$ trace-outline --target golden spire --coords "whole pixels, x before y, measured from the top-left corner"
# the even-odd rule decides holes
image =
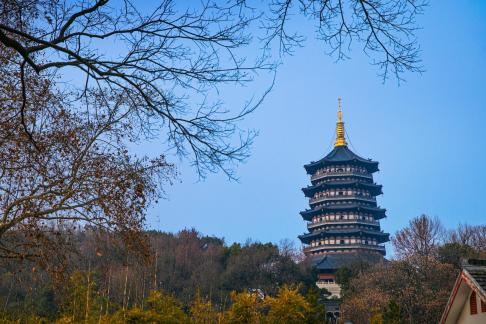
[[[338,119],[336,125],[336,140],[334,146],[334,147],[343,146],[347,146],[347,144],[345,138],[345,134],[344,123],[342,120],[341,99],[339,96],[338,101],[338,108],[337,117]]]

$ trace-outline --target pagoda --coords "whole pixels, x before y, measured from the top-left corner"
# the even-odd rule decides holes
[[[386,253],[384,243],[389,241],[389,234],[383,232],[380,228],[380,219],[386,217],[385,210],[377,205],[376,196],[382,194],[382,186],[373,182],[373,173],[378,171],[378,162],[360,157],[349,149],[346,141],[344,123],[342,119],[341,102],[339,97],[336,128],[336,138],[333,150],[323,158],[315,162],[311,162],[304,167],[310,177],[311,185],[302,189],[309,202],[310,208],[300,213],[303,218],[307,223],[308,232],[298,237],[304,245],[304,252],[312,261],[318,270],[317,286],[329,290],[332,296],[340,298],[340,288],[335,281],[335,273],[339,268],[359,262],[373,263],[382,261]]]

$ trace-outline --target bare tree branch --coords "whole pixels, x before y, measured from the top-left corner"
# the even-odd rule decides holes
[[[332,55],[336,54],[338,60],[348,58],[353,40],[363,44],[363,51],[372,58],[372,64],[377,65],[384,81],[388,78],[390,73],[401,82],[403,72],[422,72],[423,68],[419,56],[420,52],[415,33],[418,28],[416,21],[416,16],[420,15],[427,4],[427,0],[324,0],[273,0],[271,7],[269,19],[264,25],[267,31],[265,42],[266,47],[271,47],[274,41],[278,41],[281,54],[291,54],[294,47],[302,45],[303,38],[289,30],[288,23],[292,14],[298,17],[299,14],[315,22],[317,35],[328,47],[328,52]]]

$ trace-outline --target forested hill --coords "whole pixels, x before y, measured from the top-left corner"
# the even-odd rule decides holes
[[[325,309],[322,302],[328,295],[315,285],[316,274],[301,252],[288,241],[279,244],[252,242],[228,245],[222,238],[202,235],[195,230],[184,230],[175,234],[151,231],[141,233],[137,241],[126,241],[113,234],[87,227],[81,230],[56,230],[51,232],[64,251],[39,251],[52,258],[0,259],[0,323],[34,323],[45,322],[70,323],[324,323]],[[372,265],[359,262],[336,270],[337,282],[342,286],[341,303],[341,317],[354,323],[436,323],[440,318],[464,258],[486,258],[486,225],[461,225],[451,230],[445,230],[438,219],[422,215],[411,220],[407,227],[399,230],[392,236],[394,256],[385,262]],[[20,235],[12,237],[18,245],[24,244]]]
[[[4,313],[10,318],[20,318],[27,315],[53,319],[67,313],[75,320],[84,319],[87,312],[110,314],[122,309],[143,306],[143,300],[153,291],[158,290],[174,297],[181,303],[181,308],[189,309],[196,295],[222,310],[230,304],[230,293],[234,291],[241,292],[253,290],[275,295],[278,289],[286,284],[299,286],[300,292],[306,293],[308,287],[314,287],[315,276],[306,262],[299,262],[299,252],[288,244],[276,245],[269,243],[250,242],[243,244],[226,245],[223,238],[205,236],[194,230],[185,230],[175,234],[152,231],[146,232],[148,251],[140,251],[139,246],[129,250],[111,234],[90,229],[84,229],[75,233],[70,239],[72,252],[65,262],[59,261],[55,268],[49,264],[42,268],[28,261],[18,262],[2,260],[0,290],[0,297]]]

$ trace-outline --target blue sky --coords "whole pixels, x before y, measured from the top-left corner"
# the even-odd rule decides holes
[[[307,201],[300,189],[310,182],[303,168],[304,164],[322,157],[332,149],[338,95],[342,97],[346,130],[352,144],[350,148],[360,155],[380,162],[380,172],[375,175],[375,181],[383,185],[384,194],[378,197],[379,204],[388,210],[388,218],[382,222],[383,229],[392,233],[406,225],[410,219],[423,213],[440,218],[448,229],[460,223],[486,224],[486,3],[481,1],[450,1],[433,1],[419,21],[423,29],[418,33],[426,73],[405,75],[406,82],[399,85],[392,79],[384,84],[367,57],[360,51],[352,51],[350,60],[337,63],[324,53],[324,44],[312,39],[312,34],[304,32],[308,38],[305,46],[286,58],[278,73],[275,87],[261,107],[243,123],[259,131],[249,160],[236,169],[240,182],[231,182],[222,174],[213,174],[200,183],[193,169],[170,156],[179,166],[180,178],[171,186],[166,188],[167,199],[159,201],[149,212],[148,227],[164,231],[175,231],[193,227],[205,234],[224,237],[229,243],[248,239],[277,242],[284,238],[294,239],[305,230],[305,224],[298,212],[307,208]],[[231,98],[240,96],[240,89],[236,86],[226,91],[225,98],[231,105]],[[152,151],[155,145],[148,144],[140,150]]]

